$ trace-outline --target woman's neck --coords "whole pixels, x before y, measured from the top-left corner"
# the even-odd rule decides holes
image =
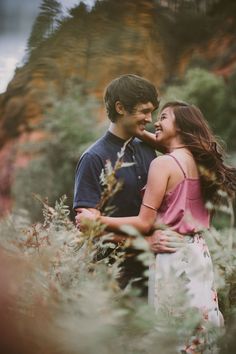
[[[177,146],[173,146],[169,148],[169,151],[172,152],[176,150],[183,149],[188,149],[186,145],[179,145]]]
[[[187,149],[187,146],[179,139],[173,139],[167,146],[166,144],[166,148],[169,152],[173,152],[174,150],[183,149]]]

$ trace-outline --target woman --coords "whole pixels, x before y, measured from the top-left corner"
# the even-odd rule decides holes
[[[219,190],[226,192],[229,198],[233,198],[236,188],[236,170],[224,164],[222,158],[222,150],[217,142],[201,112],[197,107],[181,102],[176,101],[165,104],[160,113],[160,117],[155,125],[156,131],[156,143],[164,148],[168,153],[158,157],[152,162],[149,170],[148,179],[141,208],[138,216],[121,218],[98,216],[102,223],[106,224],[109,229],[116,230],[125,224],[131,225],[144,234],[149,232],[153,225],[163,225],[183,235],[183,246],[176,253],[168,254],[157,254],[155,263],[152,267],[152,273],[149,286],[149,300],[158,310],[165,300],[165,296],[161,297],[164,279],[167,283],[173,272],[178,276],[184,272],[188,279],[187,287],[189,296],[190,306],[200,309],[204,319],[210,321],[217,326],[222,325],[223,320],[218,308],[217,298],[213,283],[213,273],[211,260],[208,249],[203,238],[203,232],[210,227],[210,212],[205,205],[210,202],[213,207],[221,202]],[[80,221],[84,218],[95,219],[94,215],[85,209],[80,215]]]

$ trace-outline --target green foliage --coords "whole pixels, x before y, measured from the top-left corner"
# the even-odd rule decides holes
[[[53,0],[43,0],[39,8],[39,13],[32,28],[31,34],[30,35],[27,46],[28,46],[27,51],[30,53],[42,43],[45,39],[51,35],[55,29],[57,25],[56,21],[61,14],[61,5],[59,1]]]
[[[95,111],[97,107],[96,101],[91,98],[85,98],[81,93],[80,88],[72,86],[67,96],[60,100],[55,97],[52,100],[52,108],[46,112],[44,122],[38,127],[34,129],[42,129],[45,133],[45,139],[40,143],[30,143],[19,146],[20,149],[28,154],[31,153],[33,157],[26,167],[18,169],[13,187],[13,195],[15,202],[15,208],[25,209],[28,210],[33,220],[38,219],[41,213],[41,208],[33,199],[32,194],[38,194],[45,198],[47,197],[53,204],[61,195],[66,194],[69,200],[69,204],[72,205],[72,198],[74,179],[74,175],[77,162],[82,153],[90,144],[96,140],[97,135],[101,135],[102,126],[95,123]],[[52,93],[49,94],[53,97]]]
[[[180,83],[168,87],[165,93],[164,99],[165,101],[178,99],[183,100],[196,105],[200,108],[208,121],[214,132],[223,139],[224,139],[230,150],[236,150],[236,143],[234,138],[236,133],[236,127],[235,120],[236,110],[235,95],[232,93],[235,92],[235,72],[226,84],[223,79],[204,69],[200,68],[190,68],[186,73],[183,79]]]
[[[216,285],[220,290],[218,294],[219,296],[220,309],[223,312],[225,321],[228,327],[231,327],[235,320],[236,311],[236,275],[235,271],[236,265],[235,248],[236,230],[232,228],[225,228],[218,231],[212,227],[207,236],[207,240],[213,261],[214,266],[215,278]]]
[[[236,141],[235,137],[236,131],[236,123],[235,119],[236,113],[236,102],[235,98],[236,86],[236,69],[234,72],[229,78],[225,88],[225,100],[222,109],[221,127],[224,132],[226,141],[228,142],[229,148],[235,151],[236,149]]]
[[[24,214],[15,214],[0,223],[1,236],[0,240],[1,270],[5,280],[1,285],[0,304],[7,298],[9,306],[3,309],[8,319],[6,331],[11,331],[13,340],[9,342],[8,337],[0,338],[7,346],[9,352],[26,353],[39,353],[52,354],[56,353],[107,354],[111,352],[115,354],[155,354],[157,350],[166,354],[178,353],[177,348],[182,342],[183,338],[190,338],[199,321],[199,312],[187,310],[187,302],[184,279],[170,283],[171,288],[161,290],[166,293],[166,304],[157,315],[147,304],[145,299],[138,297],[129,285],[122,292],[117,285],[118,267],[124,255],[114,246],[114,263],[107,266],[107,258],[94,263],[97,250],[96,235],[102,230],[97,224],[95,233],[91,233],[92,225],[89,232],[80,233],[68,218],[69,209],[65,204],[65,197],[56,203],[54,208],[43,202],[44,222],[31,225]],[[225,230],[220,234],[213,229],[209,235],[209,243],[215,267],[217,285],[222,289],[220,297],[227,328],[234,328],[236,299],[229,294],[235,293],[235,274],[236,267],[235,246],[229,234],[235,239],[235,230]],[[135,247],[145,250],[143,254],[150,263],[153,257],[148,250],[147,245],[141,236],[131,230],[125,230],[133,234]],[[227,345],[233,345],[233,339],[230,331],[227,337],[229,342],[223,341],[221,345],[227,351]],[[107,234],[97,240],[99,247],[107,247],[105,242]],[[170,294],[175,288],[175,296],[171,298]],[[215,333],[220,339],[222,334]],[[8,278],[10,269],[12,276]],[[173,311],[173,307],[181,311]],[[0,314],[3,311],[0,305]]]

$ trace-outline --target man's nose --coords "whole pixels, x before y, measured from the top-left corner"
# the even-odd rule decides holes
[[[152,121],[152,116],[151,112],[149,112],[145,114],[145,120],[146,122],[151,123]]]

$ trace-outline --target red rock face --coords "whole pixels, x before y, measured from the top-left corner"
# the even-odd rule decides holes
[[[11,141],[7,141],[4,145],[0,151],[0,217],[4,216],[9,210],[10,212],[11,206],[12,204],[10,195],[13,176],[14,163],[15,157],[15,144],[13,140]]]

